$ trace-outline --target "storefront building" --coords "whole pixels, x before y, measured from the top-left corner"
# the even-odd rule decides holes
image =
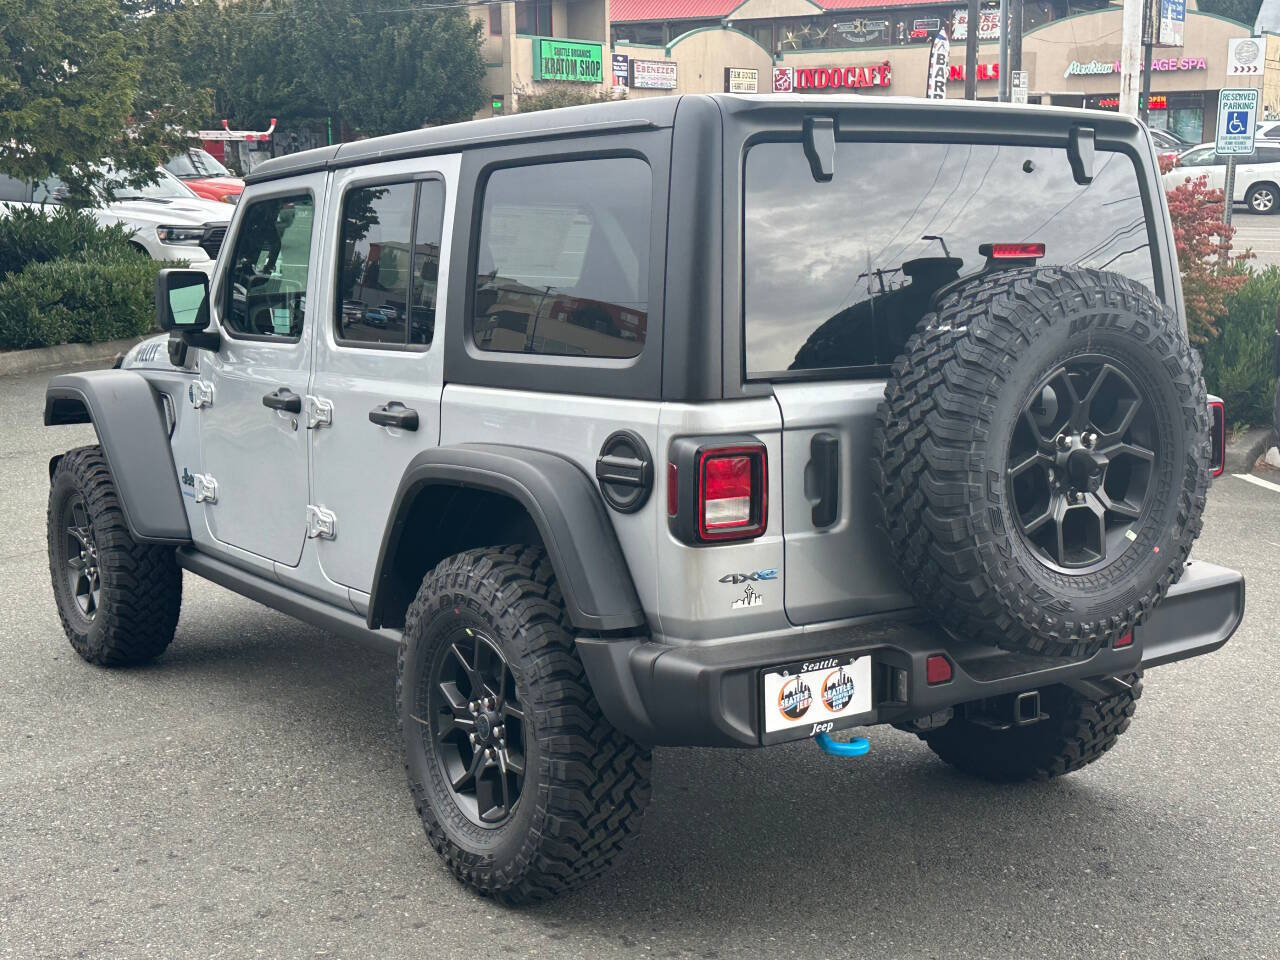
[[[629,97],[728,90],[739,92],[822,92],[924,96],[929,44],[939,28],[946,27],[952,39],[949,97],[963,97],[967,12],[962,2],[929,3],[886,0],[611,0],[611,74]],[[1027,0],[1024,17],[1023,68],[1028,74],[1030,102],[1114,110],[1118,105],[1121,8],[1110,4],[1084,11],[1056,0]],[[1188,2],[1183,48],[1155,48],[1152,67],[1150,122],[1195,143],[1212,136],[1218,90],[1224,86],[1227,40],[1251,33],[1246,25],[1195,11]],[[994,100],[998,87],[998,16],[989,4],[979,15],[978,97]],[[650,82],[660,73],[661,85]]]

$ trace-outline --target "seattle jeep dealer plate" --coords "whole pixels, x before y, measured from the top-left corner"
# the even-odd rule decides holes
[[[833,729],[837,722],[872,711],[871,655],[853,656],[844,655],[791,664],[766,670],[762,675],[764,728],[766,734],[807,726],[811,734]]]

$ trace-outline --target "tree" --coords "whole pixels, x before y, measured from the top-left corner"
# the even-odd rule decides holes
[[[1231,258],[1232,240],[1235,228],[1222,223],[1225,196],[1222,190],[1208,188],[1206,174],[1193,179],[1189,177],[1168,192],[1168,202],[1174,233],[1190,339],[1194,343],[1203,344],[1220,335],[1218,323],[1227,314],[1227,300],[1248,280],[1248,273],[1239,265],[1253,255],[1248,252]],[[1170,163],[1162,159],[1161,166],[1167,172]]]
[[[459,9],[406,8],[402,3],[384,3],[384,10],[369,0],[245,0],[224,4],[206,0],[191,3],[180,12],[192,34],[183,63],[185,86],[199,86],[202,80],[212,87],[213,120],[229,119],[232,125],[257,128],[276,116],[283,127],[332,122],[338,136],[374,135],[471,118],[483,101],[484,64],[481,57],[479,26]]]
[[[1262,0],[1201,0],[1197,7],[1201,12],[1213,14],[1231,19],[1246,25],[1251,29],[1255,24],[1261,5]]]
[[[65,180],[74,198],[84,199],[103,176],[102,164],[148,176],[183,140],[181,127],[176,125],[184,106],[181,98],[139,98],[145,66],[136,22],[128,17],[117,0],[0,0],[0,121],[0,173],[23,179],[41,179],[55,174]]]

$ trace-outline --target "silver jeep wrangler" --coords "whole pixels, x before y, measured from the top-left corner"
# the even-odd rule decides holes
[[[46,424],[93,422],[100,442],[52,460],[48,531],[51,576],[62,621],[75,651],[96,665],[133,665],[159,656],[175,635],[184,570],[338,634],[399,649],[397,694],[410,790],[432,845],[464,884],[515,903],[553,895],[598,876],[636,833],[649,793],[650,748],[662,745],[753,747],[812,737],[830,754],[865,753],[867,742],[831,733],[882,723],[919,736],[945,761],[982,778],[1020,780],[1057,776],[1097,760],[1129,725],[1145,669],[1221,648],[1244,615],[1240,574],[1187,559],[1222,446],[1223,410],[1208,398],[1187,336],[1174,245],[1153,147],[1142,127],[1120,116],[1055,108],[818,96],[684,96],[517,115],[324,148],[267,162],[250,177],[214,272],[166,270],[157,283],[157,321],[167,334],[134,347],[116,369],[54,377],[47,388]]]

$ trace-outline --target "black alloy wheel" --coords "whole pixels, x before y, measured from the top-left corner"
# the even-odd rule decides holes
[[[1152,483],[1153,467],[1160,452],[1152,403],[1143,394],[1136,381],[1118,362],[1097,356],[1078,356],[1058,366],[1032,391],[1010,440],[1006,474],[1018,530],[1042,561],[1055,570],[1080,574],[1099,569],[1116,559],[1132,542],[1134,525],[1142,518]]]
[[[89,621],[93,620],[100,606],[102,583],[98,552],[90,519],[83,497],[77,494],[72,496],[67,502],[64,515],[65,545],[67,564],[65,574],[70,594],[82,616]]]
[[[525,714],[517,695],[514,676],[497,643],[477,629],[459,624],[432,662],[424,661],[419,683],[417,704],[426,706],[426,717],[418,713],[412,717],[430,738],[430,747],[458,806],[474,824],[496,828],[507,822],[518,806],[525,778]]]

